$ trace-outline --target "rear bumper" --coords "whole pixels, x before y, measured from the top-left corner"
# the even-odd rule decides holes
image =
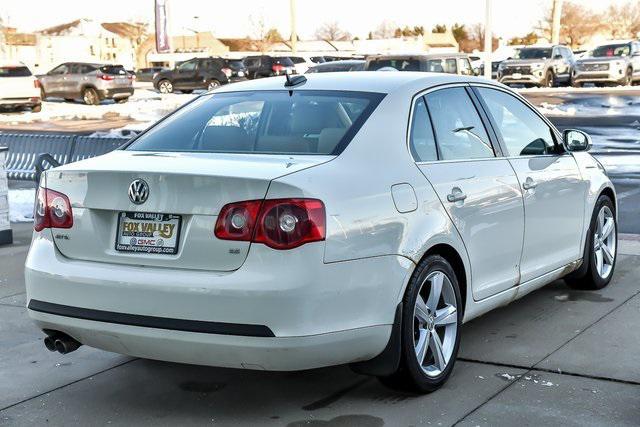
[[[41,233],[35,235],[26,264],[25,276],[31,316],[40,328],[63,331],[84,344],[114,352],[153,359],[217,366],[277,370],[299,370],[372,359],[383,350],[389,338],[398,298],[414,264],[402,257],[389,256],[326,264],[322,263],[324,244],[309,244],[285,253],[273,250],[261,245],[253,245],[242,269],[228,273],[128,266],[93,262],[70,260],[60,254],[51,240]]]
[[[26,97],[24,98],[0,98],[0,108],[10,108],[29,107],[33,107],[41,105],[41,99],[38,97]]]
[[[134,90],[131,86],[131,88],[114,88],[102,89],[98,90],[99,95],[101,99],[114,99],[125,98],[129,97],[134,94]]]
[[[621,73],[616,70],[611,70],[607,71],[575,71],[572,77],[572,81],[579,83],[589,83],[593,82],[614,83],[618,83],[622,82],[625,78],[624,73]]]

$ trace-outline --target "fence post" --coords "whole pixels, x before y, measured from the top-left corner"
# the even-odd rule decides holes
[[[13,241],[13,236],[10,224],[9,216],[8,195],[8,183],[6,169],[6,159],[8,148],[6,147],[0,147],[0,245],[7,244],[11,244]]]

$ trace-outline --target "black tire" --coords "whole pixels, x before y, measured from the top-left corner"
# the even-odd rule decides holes
[[[40,104],[37,105],[32,107],[31,110],[32,112],[36,113],[41,112],[42,108],[42,105]]]
[[[549,69],[546,73],[545,76],[544,86],[547,87],[551,88],[556,86],[555,77],[553,71]]]
[[[575,289],[586,290],[596,290],[604,288],[610,283],[614,273],[617,256],[617,243],[616,244],[616,249],[613,255],[613,261],[610,271],[606,277],[603,277],[598,273],[597,266],[595,243],[598,215],[605,205],[613,213],[613,217],[615,228],[615,241],[617,241],[618,225],[616,219],[614,204],[609,197],[605,195],[601,195],[596,202],[590,223],[583,256],[583,263],[580,269],[565,278],[565,282],[571,287]]]
[[[207,88],[208,91],[213,90],[221,86],[221,82],[215,79],[212,79],[208,81]]]
[[[40,93],[41,101],[44,101],[46,99],[47,95],[43,87],[41,85],[40,89]]]
[[[421,261],[414,273],[407,287],[403,301],[403,307],[401,333],[401,353],[400,364],[396,372],[388,376],[378,377],[379,381],[386,386],[394,389],[420,393],[427,393],[437,390],[446,382],[453,369],[459,348],[460,336],[460,326],[462,318],[462,301],[457,278],[453,269],[447,260],[439,255],[430,255]],[[416,356],[414,328],[414,309],[418,294],[427,278],[434,272],[441,272],[445,274],[452,286],[455,296],[457,310],[456,315],[456,334],[453,349],[445,368],[436,376],[427,376]]]
[[[158,91],[161,93],[173,93],[174,91],[174,87],[171,81],[167,79],[163,79],[158,82]]]
[[[64,98],[66,102],[75,102],[75,99],[73,98]]]
[[[625,79],[623,83],[624,86],[632,86],[633,80],[633,71],[631,67],[628,67],[625,74]]]
[[[182,89],[179,91],[185,94],[191,94],[193,91],[194,90]]]
[[[97,105],[100,103],[100,99],[98,94],[96,90],[92,88],[85,88],[82,93],[82,97],[85,104],[90,105]]]

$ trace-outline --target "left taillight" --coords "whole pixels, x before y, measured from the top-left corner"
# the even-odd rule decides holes
[[[34,82],[34,87],[36,88],[40,88],[41,86],[41,84],[39,80],[38,79],[34,79],[33,84]]]
[[[40,187],[38,190],[34,211],[34,229],[38,232],[46,228],[71,228],[73,225],[73,217],[71,205],[67,196],[59,192],[53,190]]]
[[[232,76],[232,69],[227,67],[223,68],[221,70],[226,76],[228,78]]]
[[[215,234],[217,238],[225,240],[250,241],[264,244],[274,249],[283,250],[295,248],[307,243],[325,240],[326,230],[326,217],[324,203],[316,199],[274,199],[247,201],[233,203],[223,206],[215,226]]]

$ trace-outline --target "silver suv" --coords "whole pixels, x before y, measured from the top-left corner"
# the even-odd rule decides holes
[[[635,81],[640,80],[640,41],[611,41],[603,45],[597,47],[587,54],[589,55],[576,61],[572,76],[572,85],[577,87],[581,86],[585,83],[593,83],[597,85],[608,84],[615,84],[630,85]]]
[[[133,76],[127,72],[122,65],[87,63],[64,63],[54,68],[46,74],[39,77],[41,88],[41,98],[50,97],[59,97],[69,101],[81,98],[87,105],[96,105],[105,99],[113,99],[117,102],[125,102],[133,93]]]
[[[568,47],[560,45],[554,45],[545,47],[526,47],[517,50],[514,57],[504,61],[498,66],[498,80],[502,83],[509,85],[516,84],[551,87],[563,84],[570,84],[571,74],[575,60],[572,52]]]

